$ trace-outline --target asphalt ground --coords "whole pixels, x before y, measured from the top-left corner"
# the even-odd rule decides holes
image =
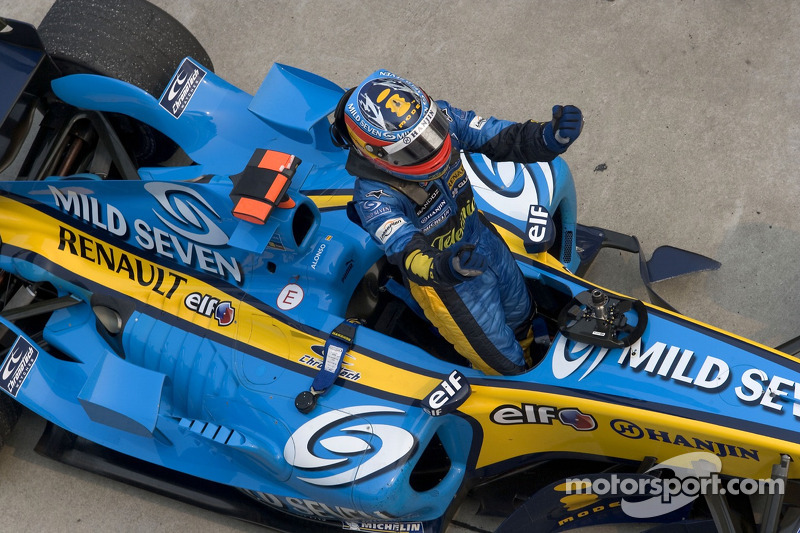
[[[656,287],[662,296],[684,314],[772,347],[800,334],[800,220],[798,216],[800,147],[800,3],[793,0],[665,0],[651,3],[634,0],[578,0],[410,2],[360,1],[289,1],[155,0],[195,34],[211,56],[217,73],[248,92],[254,93],[273,61],[315,72],[347,88],[378,68],[387,68],[415,81],[433,96],[480,113],[515,120],[548,120],[553,104],[576,104],[587,118],[582,135],[565,156],[576,179],[580,222],[636,235],[649,252],[664,243],[702,253],[723,263],[719,270],[662,282]],[[39,458],[31,450],[42,421],[27,414],[0,455],[0,526],[3,531],[264,531]],[[638,276],[638,258],[607,249],[588,275],[603,285],[640,298],[647,297]],[[51,0],[0,0],[0,16],[38,23],[51,5]]]

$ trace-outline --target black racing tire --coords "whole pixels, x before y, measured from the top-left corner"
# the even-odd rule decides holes
[[[145,0],[56,0],[40,24],[38,30],[47,52],[64,75],[86,73],[105,75],[131,83],[157,98],[161,95],[183,58],[189,56],[213,72],[213,65],[207,53],[191,32],[169,14]],[[111,122],[136,166],[150,166],[159,165],[173,158],[179,147],[159,131],[132,118],[118,115],[111,117]],[[191,163],[185,153],[180,159],[185,164]]]
[[[190,56],[213,72],[213,65],[206,51],[188,29],[166,12],[144,0],[56,0],[42,21],[38,29],[46,50],[65,75],[77,73],[97,73],[132,83],[156,97],[160,96],[183,57]]]
[[[4,393],[0,392],[0,448],[4,445],[6,439],[13,429],[21,414],[22,408],[20,404]]]

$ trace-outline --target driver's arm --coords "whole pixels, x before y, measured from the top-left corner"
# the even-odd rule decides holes
[[[465,111],[452,106],[446,101],[440,100],[436,102],[452,120],[451,131],[455,133],[462,149],[483,154],[495,161],[509,161],[525,163],[550,161],[565,151],[580,133],[580,127],[575,128],[567,142],[563,142],[565,137],[556,136],[554,126],[558,129],[560,116],[563,111],[559,110],[557,118],[554,111],[554,119],[548,122],[529,121],[521,123],[517,123],[492,117],[482,118],[473,111]],[[573,109],[582,125],[582,118],[578,109],[573,106],[567,106],[561,109]]]

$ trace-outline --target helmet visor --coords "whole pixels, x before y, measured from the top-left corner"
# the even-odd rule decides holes
[[[443,146],[449,135],[449,121],[446,116],[432,100],[428,112],[412,131],[398,141],[387,146],[381,147],[380,153],[374,154],[391,165],[400,166],[407,166],[417,164],[436,155]]]

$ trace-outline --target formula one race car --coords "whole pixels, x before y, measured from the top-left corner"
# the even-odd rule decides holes
[[[478,206],[508,243],[537,302],[538,357],[523,375],[491,377],[471,368],[416,311],[399,275],[365,231],[346,216],[354,179],[343,170],[346,153],[331,142],[328,118],[344,90],[330,81],[290,66],[274,64],[254,97],[216,76],[202,47],[177,21],[142,0],[107,1],[115,16],[103,16],[89,0],[58,0],[38,28],[9,19],[0,35],[0,167],[9,178],[0,182],[0,265],[2,281],[0,430],[9,430],[23,405],[49,422],[37,449],[51,457],[251,521],[290,531],[444,531],[467,495],[505,517],[497,531],[554,531],[601,523],[678,524],[686,531],[769,531],[798,526],[800,460],[800,367],[796,358],[683,317],[652,292],[652,281],[719,265],[708,258],[662,246],[640,267],[654,303],[642,303],[594,285],[582,277],[603,246],[641,252],[636,238],[576,223],[575,187],[565,161],[524,165],[461,154]],[[704,473],[723,481],[767,480],[784,489],[771,494],[667,493],[663,488]],[[596,489],[590,494],[571,494],[567,478],[579,478]],[[618,489],[601,490],[612,475]]]

